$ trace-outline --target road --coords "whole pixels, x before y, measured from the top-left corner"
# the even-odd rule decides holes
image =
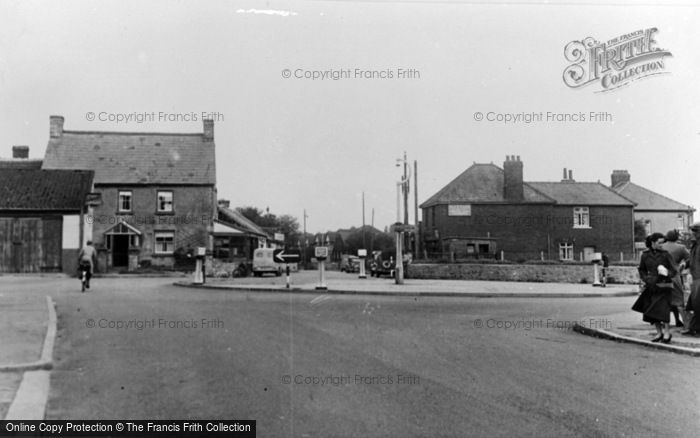
[[[384,297],[240,292],[172,287],[173,279],[128,279],[108,278],[95,280],[90,294],[75,292],[77,280],[17,279],[15,289],[54,296],[60,321],[47,419],[256,419],[260,437],[422,436],[695,436],[700,426],[700,368],[695,358],[582,336],[565,327],[587,315],[606,315],[628,309],[634,298],[519,299]]]

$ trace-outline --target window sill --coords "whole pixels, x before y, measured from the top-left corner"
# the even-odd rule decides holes
[[[592,227],[590,226],[574,226],[573,229],[592,229]]]

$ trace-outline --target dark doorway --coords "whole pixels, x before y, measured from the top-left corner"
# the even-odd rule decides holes
[[[112,265],[115,267],[123,267],[128,266],[129,235],[122,235],[115,234],[113,237],[113,252]]]

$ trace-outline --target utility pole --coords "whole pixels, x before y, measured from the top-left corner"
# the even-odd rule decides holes
[[[408,202],[408,198],[410,187],[408,177],[408,165],[406,153],[404,150],[403,164],[404,166],[403,185],[404,207],[404,224],[408,226],[409,220]]]
[[[362,234],[363,244],[362,249],[366,249],[365,220],[365,201],[364,190],[362,193]]]
[[[303,251],[302,264],[304,269],[306,269],[307,264],[306,263],[306,248],[308,243],[306,233],[306,222],[307,216],[305,208],[303,211]]]
[[[415,226],[416,228],[414,234],[415,245],[414,249],[415,249],[414,259],[420,258],[420,239],[421,237],[419,223],[418,200],[418,177],[417,162],[418,161],[414,160],[414,203]]]

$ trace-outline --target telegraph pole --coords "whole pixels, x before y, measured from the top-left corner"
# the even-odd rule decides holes
[[[414,160],[414,176],[413,174],[414,182],[414,206],[415,224],[416,228],[414,234],[415,246],[415,250],[414,259],[420,258],[420,229],[419,225],[418,202],[418,179],[417,162],[418,161]]]

